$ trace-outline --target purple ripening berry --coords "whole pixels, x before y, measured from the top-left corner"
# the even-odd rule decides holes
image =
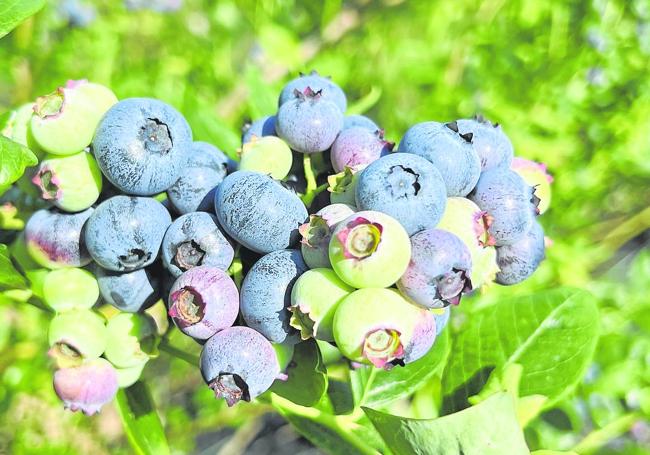
[[[384,135],[383,130],[371,131],[363,127],[353,127],[344,130],[340,133],[332,145],[331,154],[331,161],[335,172],[342,172],[347,167],[356,168],[363,167],[383,156],[393,151],[394,143],[384,140]]]
[[[112,400],[118,391],[118,379],[116,369],[104,358],[99,358],[74,367],[59,369],[54,374],[53,383],[55,392],[64,404],[65,408],[75,412],[79,410],[88,415],[92,415],[100,411],[101,407]]]

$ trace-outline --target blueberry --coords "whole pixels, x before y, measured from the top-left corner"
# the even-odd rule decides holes
[[[461,294],[473,290],[470,279],[471,273],[471,258],[469,250],[458,237],[447,231],[436,229],[428,229],[419,232],[411,237],[412,254],[409,265],[397,284],[399,289],[406,298],[426,308],[440,308],[452,304],[456,305],[460,303]]]
[[[193,142],[187,165],[181,169],[178,179],[167,191],[167,195],[173,206],[179,213],[184,214],[196,211],[211,211],[215,187],[226,177],[229,159],[223,152],[211,144],[203,142]]]
[[[42,209],[35,212],[28,221],[25,228],[25,238],[29,254],[39,265],[50,268],[73,267],[80,267],[90,263],[91,258],[86,248],[83,234],[84,226],[93,212],[92,207],[82,212],[71,214],[63,213],[55,209],[46,210]]]
[[[359,127],[364,128],[372,132],[375,132],[381,129],[374,121],[367,117],[362,115],[349,115],[344,117],[344,122],[342,130],[344,130],[355,127]]]
[[[551,185],[553,178],[548,172],[545,164],[519,157],[514,157],[511,164],[511,169],[519,174],[528,185],[535,188],[535,196],[539,198],[539,204],[538,206],[539,214],[542,214],[549,208],[551,199]]]
[[[410,235],[427,228],[433,227],[441,220],[446,204],[446,193],[444,181],[436,167],[422,157],[406,153],[396,153],[384,157],[372,163],[361,172],[356,187],[356,205],[361,210],[370,210],[379,211],[390,215],[399,221]]]
[[[257,252],[266,253],[286,248],[296,242],[299,236],[298,228],[306,219],[308,215],[305,206],[295,194],[271,178],[259,173],[248,171],[238,171],[226,177],[217,188],[215,196],[215,210],[221,225],[230,236],[247,248]]]
[[[345,94],[341,88],[328,77],[321,76],[315,70],[308,74],[302,74],[285,85],[282,90],[279,98],[278,107],[280,107],[293,99],[295,90],[302,92],[309,86],[314,92],[321,91],[323,99],[332,102],[344,113],[347,107],[347,100]]]
[[[170,291],[168,300],[169,314],[179,329],[187,335],[199,340],[205,340],[221,330],[233,325],[239,312],[239,293],[234,282],[222,269],[206,266],[199,266],[191,269],[181,275],[174,283]]]
[[[384,213],[373,211],[361,211],[350,216],[339,223],[332,234],[329,246],[329,256],[333,269],[342,280],[349,285],[358,288],[364,288],[375,287],[379,288],[391,286],[397,281],[407,268],[411,254],[411,244],[407,233],[398,221]]]
[[[341,130],[343,123],[343,115],[337,106],[323,97],[323,92],[308,87],[301,91],[296,90],[293,99],[282,104],[277,115],[276,129],[279,137],[283,139],[293,150],[306,154],[321,152],[328,149],[332,144]]]
[[[108,339],[104,356],[117,368],[129,368],[142,365],[148,361],[152,353],[156,352],[158,340],[154,321],[148,314],[128,313],[121,313],[112,317],[107,324]]]
[[[56,312],[63,312],[75,309],[88,309],[92,308],[99,298],[99,289],[97,281],[91,273],[83,269],[77,268],[66,268],[49,272],[43,281],[43,298],[46,304]]]
[[[480,179],[474,190],[468,197],[482,210],[486,211],[492,221],[488,231],[494,238],[495,245],[500,246],[512,244],[518,241],[530,230],[536,213],[535,206],[536,201],[533,189],[516,173],[508,169],[495,168],[481,174]]]
[[[74,411],[81,411],[87,415],[92,415],[100,411],[101,407],[112,400],[116,395],[118,388],[118,379],[116,371],[111,364],[104,359],[98,358],[78,366],[60,369],[55,372],[53,381],[54,391],[64,404],[65,408]]]
[[[139,312],[151,306],[159,299],[160,293],[160,281],[156,271],[151,271],[149,267],[129,272],[116,272],[104,269],[102,267],[96,266],[94,270],[103,300],[112,305],[121,311],[132,313]]]
[[[132,367],[122,368],[115,368],[117,375],[117,379],[119,388],[125,388],[129,387],[135,383],[141,376],[145,366],[146,362],[141,363]]]
[[[217,219],[214,215],[203,212],[192,212],[184,215],[176,219],[168,228],[162,243],[162,259],[166,268],[173,276],[178,277],[185,271],[199,265],[205,265],[225,270],[230,266],[234,257],[234,249],[219,227]]]
[[[335,172],[341,172],[347,167],[356,168],[363,167],[380,158],[390,153],[395,144],[384,140],[383,132],[379,130],[370,132],[372,131],[362,127],[354,127],[344,130],[340,133],[332,145],[331,154],[331,161]]]
[[[105,350],[108,339],[108,334],[104,320],[101,316],[87,309],[77,309],[58,314],[50,321],[48,332],[48,339],[50,348],[49,353],[59,366],[67,366],[79,364],[85,360],[98,358]]]
[[[268,390],[280,371],[278,361],[273,347],[269,341],[253,329],[246,327],[231,327],[216,334],[207,341],[202,350],[200,361],[201,372],[205,382],[214,391],[216,398],[222,398],[227,402],[228,406],[232,406],[241,400],[250,401],[261,394]]]
[[[472,144],[479,157],[481,164],[481,170],[484,171],[497,167],[508,168],[513,158],[514,152],[512,144],[499,125],[492,123],[480,116],[473,119],[461,119],[456,122],[460,133],[465,134],[472,133]]]
[[[426,353],[432,345],[436,336],[435,324],[431,312],[408,302],[395,289],[366,288],[358,290],[345,297],[339,304],[334,316],[333,331],[337,346],[346,357],[355,362],[369,363],[379,368],[389,369],[393,366],[415,361]]]
[[[267,136],[276,136],[276,131],[275,127],[276,119],[276,115],[263,117],[245,125],[242,129],[242,144],[249,143],[254,136],[259,138]]]
[[[473,189],[477,182],[481,171],[481,164],[478,156],[471,143],[472,137],[471,133],[465,134],[459,133],[457,124],[453,122],[445,124],[436,122],[424,122],[415,125],[408,129],[399,145],[399,151],[419,155],[427,159],[437,168],[445,182],[447,190],[447,196],[465,196]]]
[[[500,271],[496,276],[496,282],[503,285],[511,285],[519,283],[530,277],[540,264],[545,257],[544,231],[538,221],[534,221],[529,231],[519,240],[513,244],[499,247],[497,247],[497,261]]]
[[[102,174],[93,156],[89,153],[83,151],[76,154],[66,156],[48,155],[41,161],[37,170],[32,179],[33,184],[37,187],[41,198],[52,203],[62,210],[70,212],[77,212],[88,208],[95,203],[99,196],[102,188]]]
[[[255,263],[243,280],[241,291],[241,313],[248,326],[258,331],[272,342],[281,343],[286,340],[296,342],[299,338],[296,330],[290,326],[290,315],[288,308],[291,302],[291,293],[293,285],[297,278],[308,269],[298,250],[282,250],[267,254]]]
[[[331,233],[338,223],[352,214],[356,211],[354,207],[344,204],[332,204],[326,206],[313,215],[310,215],[308,222],[300,226],[299,230],[302,236],[301,247],[301,253],[306,264],[311,268],[330,267],[329,252],[328,252]]]
[[[136,270],[152,263],[157,257],[165,231],[171,222],[171,218],[168,211],[156,200],[142,197],[114,196],[100,204],[87,222],[85,233],[85,239],[88,250],[94,259],[100,266],[109,270],[124,272]]]
[[[274,136],[260,137],[255,137],[243,145],[240,152],[240,158],[239,169],[242,170],[254,171],[269,175],[275,179],[280,180],[286,178],[291,169],[293,158],[292,152],[288,145],[281,139]]]
[[[152,195],[166,190],[174,184],[186,166],[192,145],[192,134],[189,126],[181,114],[169,105],[161,101],[145,98],[131,98],[119,102],[106,113],[99,124],[93,140],[93,150],[102,171],[109,181],[125,193],[139,195]]]

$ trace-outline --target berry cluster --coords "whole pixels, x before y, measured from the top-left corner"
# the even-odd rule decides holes
[[[462,295],[489,283],[515,284],[530,276],[544,257],[544,234],[535,217],[549,206],[550,179],[542,165],[513,156],[513,147],[501,128],[480,118],[443,123],[425,122],[409,128],[396,150],[373,121],[361,115],[345,116],[347,97],[338,85],[315,72],[294,79],[281,90],[278,113],[246,125],[237,164],[208,142],[193,142],[191,129],[179,111],[158,100],[141,98],[118,100],[103,86],[83,81],[73,82],[36,102],[24,129],[25,142],[47,153],[32,177],[41,197],[55,207],[36,211],[26,226],[25,239],[32,259],[52,270],[45,279],[45,302],[57,312],[50,329],[51,352],[56,360],[55,390],[70,408],[92,413],[113,396],[118,387],[135,382],[160,339],[155,324],[144,311],[162,297],[177,328],[203,345],[200,366],[204,381],[230,405],[257,397],[284,375],[286,351],[303,338],[333,343],[350,362],[388,369],[413,362],[427,353],[449,318],[449,306],[459,304]],[[91,309],[100,300],[120,310],[107,320]]]

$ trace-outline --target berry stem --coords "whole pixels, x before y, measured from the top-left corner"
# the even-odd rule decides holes
[[[192,354],[180,349],[173,346],[169,344],[169,341],[165,338],[163,338],[158,345],[158,350],[163,351],[172,356],[185,361],[191,365],[196,366],[200,364],[199,356]]]
[[[307,184],[305,193],[301,198],[304,204],[308,207],[310,206],[316,196],[321,192],[325,190],[329,186],[326,184],[317,187],[316,175],[313,168],[310,154],[303,154],[303,161],[304,173]]]
[[[308,192],[304,195],[301,198],[306,207],[310,207],[315,197],[323,191],[327,189],[328,185],[327,183],[324,184],[319,186],[310,192]]]
[[[228,270],[228,272],[232,277],[238,289],[241,289],[242,275],[243,268],[239,252],[239,246],[237,246],[232,264],[231,265]]]

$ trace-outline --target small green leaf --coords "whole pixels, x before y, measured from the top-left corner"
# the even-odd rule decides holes
[[[370,387],[365,393],[363,405],[378,407],[399,399],[409,396],[425,384],[438,372],[443,369],[450,347],[448,331],[444,331],[436,340],[434,345],[426,355],[420,359],[403,367],[396,367],[389,371],[381,370],[377,371]]]
[[[164,455],[170,452],[161,422],[147,386],[143,381],[139,381],[126,389],[119,389],[116,400],[117,408],[130,444],[136,453],[140,455]]]
[[[271,391],[297,404],[304,406],[312,406],[319,402],[321,398],[327,389],[328,381],[326,369],[323,363],[321,355],[315,340],[311,339],[299,343],[295,346],[294,355],[286,371],[288,378],[286,381],[276,380],[272,386]]]
[[[27,281],[16,269],[11,261],[8,246],[0,243],[0,290],[25,289],[27,286]]]
[[[599,313],[593,297],[587,292],[568,289],[558,289],[527,296],[504,300],[467,315],[467,321],[458,331],[448,365],[443,375],[443,392],[446,397],[444,409],[451,412],[467,407],[467,397],[479,392],[486,383],[489,373],[502,370],[517,362],[523,369],[519,386],[519,396],[542,395],[549,398],[546,407],[551,405],[575,387],[583,376],[593,356],[599,333]]]
[[[38,163],[36,156],[27,148],[5,137],[0,135],[0,194],[7,190],[11,184],[20,178],[23,174],[26,167],[33,166]]]
[[[23,21],[37,12],[44,6],[46,0],[5,0],[0,3],[0,39]]]
[[[379,100],[383,91],[378,87],[372,86],[370,92],[354,103],[349,106],[346,113],[348,115],[358,114],[362,114],[366,112],[376,104]]]
[[[507,454],[512,455],[529,454],[521,429],[516,420],[514,400],[509,393],[503,392],[496,394],[477,405],[456,413],[435,419],[425,420],[402,418],[363,407],[364,411],[384,439],[387,445],[396,455],[409,454],[423,455],[427,454],[500,455]]]

